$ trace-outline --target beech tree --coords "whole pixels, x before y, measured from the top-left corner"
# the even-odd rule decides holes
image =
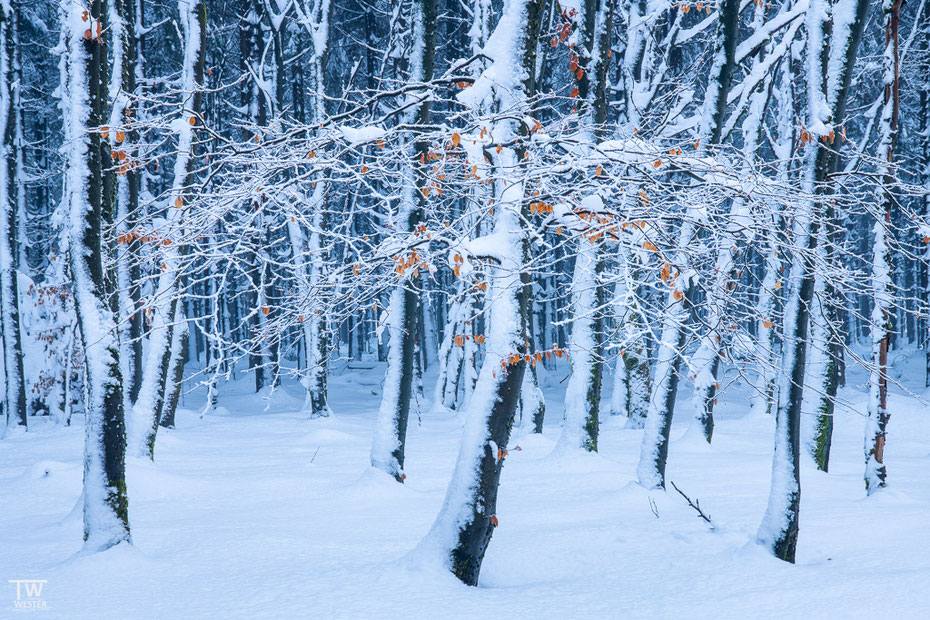
[[[206,45],[206,10],[203,2],[180,0],[178,6],[184,40],[179,112],[172,125],[177,136],[177,153],[174,164],[174,179],[170,191],[166,192],[162,208],[165,215],[166,225],[160,248],[161,272],[158,276],[153,302],[149,302],[152,321],[149,331],[149,350],[140,390],[133,413],[139,428],[140,451],[150,458],[154,458],[155,436],[159,425],[173,426],[180,380],[179,369],[183,363],[184,341],[187,336],[186,317],[179,293],[186,284],[180,276],[180,267],[188,250],[172,238],[171,229],[181,227],[193,188],[196,166],[198,125],[203,123],[202,88],[204,73],[204,56]]]
[[[107,53],[108,12],[105,0],[95,0],[84,10],[80,4],[65,0],[61,6],[62,58],[62,105],[66,138],[64,201],[69,219],[66,242],[70,253],[70,267],[76,310],[83,343],[88,397],[85,403],[84,504],[84,547],[94,552],[130,540],[125,472],[126,435],[123,391],[118,334],[118,295],[115,279],[104,271],[115,251],[113,239],[105,235],[106,227],[113,225],[114,211],[113,197],[114,179],[110,150],[102,129],[107,121],[108,66]]]
[[[464,424],[456,466],[436,522],[420,548],[465,583],[475,585],[500,516],[496,497],[512,434],[558,432],[560,450],[599,451],[604,420],[642,431],[637,479],[649,491],[664,489],[674,422],[688,421],[687,438],[711,443],[716,409],[732,387],[750,391],[755,423],[774,413],[776,431],[769,504],[757,538],[779,558],[793,562],[797,547],[802,445],[824,473],[830,470],[834,418],[849,413],[846,366],[870,373],[864,458],[867,495],[884,486],[893,352],[928,346],[930,203],[928,5],[883,2],[881,19],[868,20],[866,0],[784,0],[777,2],[668,3],[660,0],[514,0],[441,3],[435,0],[240,0],[229,5],[189,0],[170,5],[127,0],[59,4],[60,32],[47,28],[49,7],[14,1],[0,11],[0,301],[5,429],[86,420],[85,527],[89,548],[101,549],[129,539],[124,460],[128,411],[130,455],[153,458],[158,435],[191,413],[181,405],[189,392],[206,392],[201,416],[219,413],[228,385],[244,377],[271,409],[280,391],[303,395],[306,424],[333,415],[327,381],[334,373],[384,370],[368,463],[400,483],[406,479],[408,425],[452,418]],[[564,410],[551,398],[565,392]]]
[[[529,274],[521,268],[527,262],[528,242],[524,219],[528,214],[528,203],[523,202],[526,190],[519,168],[528,146],[519,138],[527,136],[530,128],[523,122],[506,116],[490,122],[490,142],[482,148],[490,163],[494,194],[493,230],[487,234],[502,241],[493,251],[493,267],[489,275],[489,297],[487,351],[466,416],[465,428],[456,465],[441,511],[422,546],[436,546],[452,573],[466,585],[477,585],[481,564],[498,520],[496,508],[500,477],[526,368]],[[484,49],[490,65],[474,83],[462,93],[461,99],[478,114],[499,114],[503,112],[524,112],[536,89],[535,76],[536,43],[545,6],[544,0],[507,0],[499,21]],[[469,263],[484,253],[480,237],[462,246],[460,259]]]
[[[417,268],[407,275],[400,271],[401,281],[391,294],[388,309],[387,325],[390,340],[384,390],[371,452],[371,465],[386,472],[402,483],[405,477],[403,470],[406,435],[414,377],[415,345],[417,334],[417,312],[419,302]],[[415,82],[428,82],[433,78],[436,4],[434,0],[417,0],[411,4],[409,17],[398,14],[398,21],[409,19],[409,80]],[[423,170],[430,147],[429,141],[417,138],[414,132],[409,155],[402,172],[409,180],[402,194],[396,218],[401,233],[414,234],[423,218],[424,203],[430,191]],[[419,100],[409,105],[409,112],[405,121],[411,124],[425,124],[430,122],[430,104],[428,96],[415,95]]]
[[[868,421],[866,432],[866,461],[865,484],[867,493],[871,493],[886,485],[886,471],[883,458],[887,425],[890,417],[887,407],[888,379],[887,375],[888,355],[891,339],[890,310],[890,266],[891,261],[890,244],[887,236],[891,234],[892,212],[894,204],[892,168],[894,164],[899,118],[899,21],[900,1],[888,0],[881,5],[885,22],[885,48],[883,56],[884,84],[883,103],[880,122],[880,157],[884,158],[880,169],[881,183],[877,199],[880,215],[875,219],[872,266],[872,284],[874,301],[871,330],[873,367],[870,374]]]
[[[820,221],[830,222],[835,215],[834,203],[827,198],[833,191],[827,177],[838,165],[837,153],[833,146],[846,116],[846,100],[857,50],[863,30],[869,3],[864,0],[842,0],[832,5],[825,0],[813,0],[807,14],[807,53],[808,63],[807,106],[808,148],[805,159],[804,184],[813,197],[795,219],[793,233],[799,247],[816,250]],[[817,273],[812,258],[803,260],[794,260],[790,268],[784,324],[784,355],[780,379],[772,483],[768,506],[758,534],[759,538],[779,559],[794,563],[798,537],[798,516],[800,504],[800,414],[803,394],[810,313]],[[843,28],[831,28],[831,14],[844,16]]]
[[[3,365],[3,389],[2,405],[6,418],[5,425],[7,429],[12,425],[25,428],[27,424],[27,413],[20,314],[18,274],[20,236],[19,222],[25,215],[23,207],[23,141],[22,128],[20,55],[18,16],[18,2],[9,2],[0,7],[0,96],[0,132],[2,136],[3,154],[0,158],[0,321],[2,325]]]

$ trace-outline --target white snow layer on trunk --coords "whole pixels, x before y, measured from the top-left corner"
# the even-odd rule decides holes
[[[393,453],[400,445],[397,430],[402,368],[402,343],[404,336],[405,325],[403,309],[405,290],[399,285],[391,293],[387,311],[388,315],[387,326],[389,337],[387,367],[384,382],[381,402],[378,414],[371,451],[371,465],[388,473],[402,475],[401,467]]]
[[[84,341],[86,381],[83,513],[84,517],[85,549],[93,551],[107,548],[129,538],[129,532],[110,504],[111,489],[108,485],[104,467],[103,425],[104,403],[107,390],[119,378],[110,371],[118,362],[117,324],[112,312],[99,297],[85,258],[93,250],[84,246],[86,219],[91,209],[88,198],[90,170],[88,166],[89,132],[90,109],[86,52],[84,48],[83,33],[87,29],[82,6],[70,0],[62,0],[61,62],[60,106],[63,113],[64,138],[62,153],[65,164],[63,206],[69,218],[67,241],[69,251],[74,296]]]
[[[569,349],[572,370],[566,391],[563,429],[559,442],[560,446],[572,448],[588,448],[589,439],[586,427],[592,414],[588,395],[597,356],[594,312],[598,311],[596,289],[597,245],[582,237],[579,241],[572,286],[572,310],[574,318]]]
[[[495,183],[494,231],[483,239],[475,239],[473,247],[487,248],[498,260],[491,274],[487,302],[486,357],[465,413],[465,424],[455,468],[441,509],[430,531],[413,554],[427,554],[448,566],[451,551],[456,546],[459,533],[472,517],[481,461],[489,448],[493,453],[507,446],[489,446],[489,419],[499,396],[499,386],[505,379],[510,357],[524,344],[524,330],[519,298],[523,285],[521,278],[525,232],[520,218],[525,189],[516,152],[507,146],[492,158],[498,176]],[[464,104],[479,110],[490,111],[522,107],[525,103],[523,83],[521,43],[527,26],[527,0],[507,0],[498,23],[484,50],[491,63],[471,87],[461,92],[458,97]],[[514,121],[499,120],[492,125],[492,140],[504,145],[515,137]]]
[[[160,402],[164,402],[167,383],[162,380],[167,376],[166,362],[170,366],[172,330],[185,329],[186,325],[175,325],[173,307],[178,303],[181,253],[178,243],[170,243],[162,246],[162,267],[156,283],[147,355],[144,365],[142,381],[131,419],[129,444],[131,452],[139,456],[150,456]],[[185,191],[189,182],[188,171],[192,156],[195,123],[199,122],[193,108],[195,92],[199,86],[196,81],[195,69],[200,53],[200,23],[195,12],[196,0],[179,0],[178,6],[184,38],[184,52],[181,79],[182,112],[170,125],[177,137],[178,143],[173,172],[173,184],[165,210],[167,222],[165,228],[169,233],[181,227],[187,205]]]
[[[667,444],[668,427],[671,422],[669,408],[669,400],[675,378],[680,336],[683,325],[687,317],[684,295],[686,274],[681,274],[672,281],[672,290],[668,293],[667,306],[663,320],[655,366],[653,382],[637,473],[640,484],[648,489],[664,487],[664,476],[657,465],[663,446]],[[693,222],[687,219],[682,224],[679,234],[678,246],[682,257],[693,236]]]
[[[427,537],[420,544],[419,551],[446,553],[456,545],[458,533],[471,516],[473,507],[471,503],[478,480],[477,471],[488,447],[489,436],[488,419],[498,398],[498,386],[506,377],[509,356],[522,345],[523,333],[518,297],[522,286],[520,275],[522,260],[523,231],[520,216],[524,187],[521,179],[513,178],[504,186],[496,203],[494,236],[500,241],[495,253],[500,262],[492,271],[488,296],[486,354],[474,391],[465,413],[465,425],[454,472],[439,514]],[[512,149],[503,149],[498,157],[500,170],[517,170],[519,165]]]

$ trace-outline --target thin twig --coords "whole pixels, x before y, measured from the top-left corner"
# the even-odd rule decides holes
[[[697,511],[699,517],[708,523],[712,531],[716,530],[716,527],[712,521],[710,515],[706,514],[701,508],[699,504],[699,500],[692,501],[673,481],[670,481],[675,490],[687,501],[688,505]]]

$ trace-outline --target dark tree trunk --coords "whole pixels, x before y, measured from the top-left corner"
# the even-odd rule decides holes
[[[5,107],[0,113],[4,116],[5,132],[2,138],[6,172],[5,202],[0,208],[4,220],[0,225],[0,253],[0,316],[2,320],[3,366],[5,370],[5,392],[0,399],[9,424],[27,427],[27,410],[20,317],[18,275],[19,250],[18,233],[20,213],[22,182],[21,178],[22,144],[21,76],[18,71],[18,40],[19,2],[14,2],[0,16],[0,27],[5,58],[1,76]]]
[[[391,335],[391,346],[399,349],[389,353],[386,381],[397,381],[397,386],[387,385],[384,392],[379,417],[390,417],[390,425],[379,424],[379,428],[391,427],[393,437],[375,436],[371,458],[372,465],[385,471],[401,483],[406,476],[403,472],[407,425],[415,375],[419,307],[418,278],[401,275],[403,289],[392,293],[391,313],[397,313],[392,319],[392,328],[400,332]],[[433,78],[435,52],[436,0],[415,0],[411,8],[411,32],[422,35],[423,40],[411,42],[415,52],[421,56],[408,64],[421,74],[410,77],[414,80],[427,81]],[[426,171],[419,161],[425,161],[430,151],[430,141],[415,138],[411,158],[406,164],[412,167],[415,187],[403,226],[412,233],[421,222],[428,192]],[[429,101],[418,104],[411,120],[416,124],[429,124],[431,112]],[[384,448],[390,444],[394,446],[387,455]],[[393,297],[400,296],[395,306]]]
[[[458,522],[457,542],[450,552],[451,570],[465,585],[477,585],[481,565],[494,529],[497,525],[496,506],[501,471],[527,365],[526,337],[531,289],[530,273],[521,268],[519,285],[515,291],[507,290],[495,291],[493,295],[515,295],[515,299],[493,303],[516,304],[516,316],[510,316],[510,309],[492,310],[491,320],[517,321],[513,342],[490,342],[488,348],[500,347],[504,350],[515,350],[516,362],[498,369],[489,368],[486,360],[479,383],[489,381],[493,384],[494,395],[488,412],[470,411],[469,415],[486,414],[486,440],[482,447],[482,455],[474,472],[463,469],[461,457],[453,477],[453,488],[457,480],[474,479],[466,492],[462,509],[468,513],[463,522]],[[508,6],[508,10],[520,13],[525,22],[525,32],[515,34],[518,46],[515,51],[520,54],[524,79],[522,97],[530,101],[536,91],[535,71],[537,43],[542,18],[549,0],[525,0],[519,8],[515,5]],[[529,238],[523,231],[519,259],[524,265],[529,259]],[[524,161],[524,146],[514,148],[515,162]],[[522,201],[522,222],[530,219],[528,201]],[[470,451],[475,448],[463,442],[462,451]],[[505,270],[519,268],[509,264]],[[507,230],[511,235],[518,231]]]
[[[79,6],[65,14],[68,62],[82,63],[84,83],[68,82],[64,96],[75,102],[87,97],[88,109],[69,108],[68,128],[87,144],[86,161],[66,160],[66,166],[86,170],[83,186],[71,188],[68,196],[72,212],[71,257],[76,306],[85,352],[88,395],[85,403],[84,514],[84,545],[91,551],[102,550],[129,539],[128,510],[125,476],[126,437],[123,386],[120,368],[117,329],[118,298],[114,275],[105,271],[104,266],[116,250],[103,233],[113,223],[115,182],[109,146],[98,129],[107,123],[108,71],[106,39],[101,36],[86,37],[74,28]],[[89,17],[100,26],[100,32],[106,34],[108,14],[105,0],[93,0],[89,8]],[[72,79],[77,72],[72,69],[69,73]]]
[[[800,421],[805,373],[809,319],[814,290],[816,271],[811,258],[818,241],[818,223],[821,213],[825,222],[833,222],[835,211],[829,196],[831,189],[827,182],[829,174],[838,166],[836,147],[817,139],[810,148],[816,149],[809,159],[810,177],[815,195],[811,209],[812,217],[806,235],[804,260],[792,266],[792,279],[798,284],[787,304],[785,338],[785,366],[782,371],[781,392],[776,417],[775,461],[773,465],[773,481],[768,506],[758,537],[780,559],[794,564],[798,538],[800,487],[799,457],[800,451]],[[824,35],[818,63],[823,83],[810,86],[825,92],[831,46],[846,50],[836,75],[830,77],[837,80],[837,90],[829,118],[830,123],[844,123],[846,114],[846,98],[869,4],[868,0],[858,0],[854,19],[844,41],[834,40],[827,24],[817,21],[820,15],[814,15],[809,21]],[[809,55],[818,51],[809,49]],[[788,323],[793,315],[793,324]]]

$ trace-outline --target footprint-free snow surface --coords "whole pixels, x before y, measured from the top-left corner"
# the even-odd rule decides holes
[[[502,476],[496,529],[483,565],[479,587],[470,587],[408,555],[426,534],[438,512],[456,457],[462,421],[455,412],[433,411],[425,403],[410,417],[405,485],[369,468],[370,441],[380,394],[380,365],[367,370],[338,370],[329,382],[334,418],[310,420],[301,414],[301,388],[287,383],[270,397],[250,393],[251,378],[225,385],[219,412],[200,417],[204,394],[186,393],[176,429],[159,432],[154,463],[132,457],[127,461],[132,543],[93,555],[81,555],[82,415],[68,429],[34,418],[30,432],[9,436],[0,443],[0,617],[13,615],[18,585],[7,580],[42,579],[43,618],[585,618],[930,618],[930,413],[922,399],[894,388],[886,453],[889,487],[867,499],[863,483],[864,375],[851,373],[836,420],[831,473],[818,472],[804,454],[798,564],[782,564],[754,542],[769,492],[774,419],[749,412],[747,387],[735,383],[721,399],[712,447],[688,433],[690,389],[683,387],[673,430],[667,477],[711,515],[713,531],[676,491],[648,492],[634,482],[642,431],[624,428],[624,419],[603,419],[599,454],[556,451],[567,368],[542,374],[548,405],[545,433],[541,436],[516,428]],[[897,374],[905,386],[923,392],[919,356],[898,363]]]

